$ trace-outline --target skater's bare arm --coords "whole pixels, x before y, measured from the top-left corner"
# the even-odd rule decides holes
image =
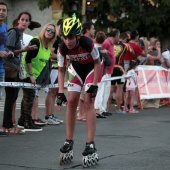
[[[64,79],[65,71],[65,67],[59,67],[58,70],[59,71],[58,74],[58,81],[59,89],[59,93],[64,93]]]

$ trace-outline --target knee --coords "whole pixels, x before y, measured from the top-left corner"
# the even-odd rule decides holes
[[[68,101],[67,102],[69,107],[77,107],[78,103],[79,102],[74,102],[78,100],[74,98],[68,98]]]
[[[84,106],[86,109],[90,109],[94,108],[94,103],[93,103],[90,101],[84,101]]]
[[[48,94],[49,95],[53,98],[56,98],[57,94],[57,92],[53,91],[49,91]]]

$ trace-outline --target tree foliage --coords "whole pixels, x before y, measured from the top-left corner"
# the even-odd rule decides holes
[[[95,26],[98,29],[106,30],[108,27],[112,27],[120,29],[122,31],[137,29],[140,33],[140,34],[144,36],[148,36],[155,35],[163,38],[170,34],[170,21],[169,23],[170,17],[170,5],[169,0],[113,0],[96,0],[98,1],[94,4],[95,8],[94,12],[88,14],[87,17],[87,21],[90,21],[92,19],[96,19]],[[42,10],[50,6],[52,2],[52,0],[39,0],[39,6],[40,10]],[[68,8],[68,3],[73,0],[55,0],[62,2],[63,8],[63,14],[67,14],[69,9]],[[81,1],[82,0],[78,0],[80,3],[80,7],[82,6]],[[112,16],[112,20],[110,20],[108,16]],[[81,13],[81,8],[80,10],[80,15]],[[81,15],[80,18],[81,20]]]

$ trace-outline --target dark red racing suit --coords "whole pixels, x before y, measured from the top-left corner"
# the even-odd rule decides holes
[[[98,49],[95,45],[93,41],[89,38],[84,36],[81,36],[79,41],[79,45],[77,48],[69,50],[65,44],[65,43],[60,44],[58,52],[58,65],[59,67],[63,67],[66,65],[67,59],[67,58],[70,60],[71,64],[68,68],[68,91],[76,91],[80,92],[84,84],[85,86],[85,91],[87,91],[89,87],[89,83],[90,85],[93,81],[94,73],[94,60],[98,59],[99,58],[99,54]],[[101,62],[102,67],[101,68],[99,71],[100,71],[100,75],[98,81],[99,82],[101,81],[103,70],[103,62]]]

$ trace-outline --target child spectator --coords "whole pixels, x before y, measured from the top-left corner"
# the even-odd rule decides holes
[[[135,70],[137,66],[137,61],[135,60],[131,60],[129,66],[128,70],[127,71],[127,76],[131,76],[127,79],[126,86],[126,92],[124,104],[124,108],[123,111],[125,112],[134,113],[138,113],[138,111],[134,109],[134,103],[135,91],[137,86],[137,82]],[[127,106],[129,103],[130,100],[130,109],[127,108]]]

